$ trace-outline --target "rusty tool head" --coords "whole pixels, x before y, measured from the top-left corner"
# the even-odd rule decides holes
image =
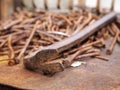
[[[25,65],[25,67],[30,70],[32,70],[37,72],[40,72],[43,73],[44,75],[50,75],[51,76],[51,75],[54,75],[55,73],[63,71],[65,67],[64,66],[62,63],[63,62],[63,59],[57,59],[49,62],[44,62],[45,63],[37,62],[38,63],[34,62],[34,60],[32,60],[33,62],[31,62],[31,60],[28,60],[28,59],[24,60],[24,65]],[[37,64],[35,65],[35,63]],[[40,63],[41,63],[41,64]]]
[[[39,52],[32,53],[32,55],[25,57],[24,64],[27,69],[39,72],[42,72],[43,74],[52,75],[56,73],[57,72],[63,71],[64,69],[63,65],[62,64],[62,60],[52,60],[56,58],[55,57],[57,58],[59,55],[56,50],[52,49],[42,49],[44,50],[40,50]],[[32,57],[33,56],[35,57]]]

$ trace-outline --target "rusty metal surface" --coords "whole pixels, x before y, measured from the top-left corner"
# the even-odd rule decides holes
[[[1,65],[0,66],[0,83],[20,88],[28,89],[41,90],[113,90],[113,88],[115,88],[120,87],[120,46],[118,45],[117,44],[113,53],[110,57],[110,61],[105,61],[97,59],[92,59],[88,60],[86,59],[87,64],[85,65],[80,66],[76,68],[69,68],[62,72],[56,74],[52,77],[44,76],[40,74],[26,70],[22,64],[16,66],[10,67],[5,63]],[[109,41],[108,45],[110,43]],[[118,89],[119,90],[120,88]]]

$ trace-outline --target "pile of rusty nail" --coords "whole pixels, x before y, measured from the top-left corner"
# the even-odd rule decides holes
[[[78,33],[79,30],[81,30],[88,25],[89,25],[95,22],[99,17],[90,13],[84,11],[82,12],[76,11],[78,12],[71,11],[68,13],[56,13],[52,12],[40,11],[31,12],[24,10],[22,10],[18,8],[17,10],[18,11],[14,13],[7,19],[3,21],[0,21],[0,55],[8,55],[9,57],[8,61],[8,65],[12,66],[13,65],[18,64],[22,58],[37,50],[41,48],[41,49],[45,47],[60,41],[73,35],[77,33]],[[119,29],[115,23],[111,23],[113,24],[109,25],[90,37],[84,42],[83,43],[72,48],[64,52],[62,56],[61,54],[61,59],[62,57],[64,58],[69,56],[73,58],[72,59],[78,60],[82,58],[89,57],[93,56],[91,57],[99,58],[104,60],[108,60],[110,59],[105,56],[100,56],[101,48],[105,48],[105,41],[109,36],[113,36],[114,38],[109,49],[107,50],[107,54],[111,54],[115,45],[116,41],[120,43],[120,33]]]

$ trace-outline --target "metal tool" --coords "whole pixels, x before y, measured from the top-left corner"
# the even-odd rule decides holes
[[[94,23],[88,26],[82,30],[78,33],[62,41],[58,42],[43,49],[41,49],[35,52],[30,54],[29,56],[25,57],[24,64],[26,68],[34,71],[41,71],[46,74],[53,74],[57,72],[63,71],[64,69],[64,67],[62,63],[62,60],[58,61],[60,60],[56,61],[57,60],[52,61],[52,60],[57,58],[63,51],[67,50],[72,47],[79,43],[80,43],[86,39],[91,35],[98,31],[106,25],[114,20],[115,20],[116,16],[116,13],[112,12],[108,14],[103,17]]]

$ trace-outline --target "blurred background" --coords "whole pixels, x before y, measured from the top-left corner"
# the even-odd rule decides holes
[[[113,10],[114,11],[118,13],[120,13],[120,9],[119,4],[120,6],[120,0],[0,0],[0,19],[4,19],[10,15],[10,14],[16,10],[16,7],[19,7],[24,9],[31,10],[40,9],[53,11],[56,10],[65,10],[63,11],[68,10],[76,10],[80,8],[84,8],[87,9],[92,12],[107,13]]]

